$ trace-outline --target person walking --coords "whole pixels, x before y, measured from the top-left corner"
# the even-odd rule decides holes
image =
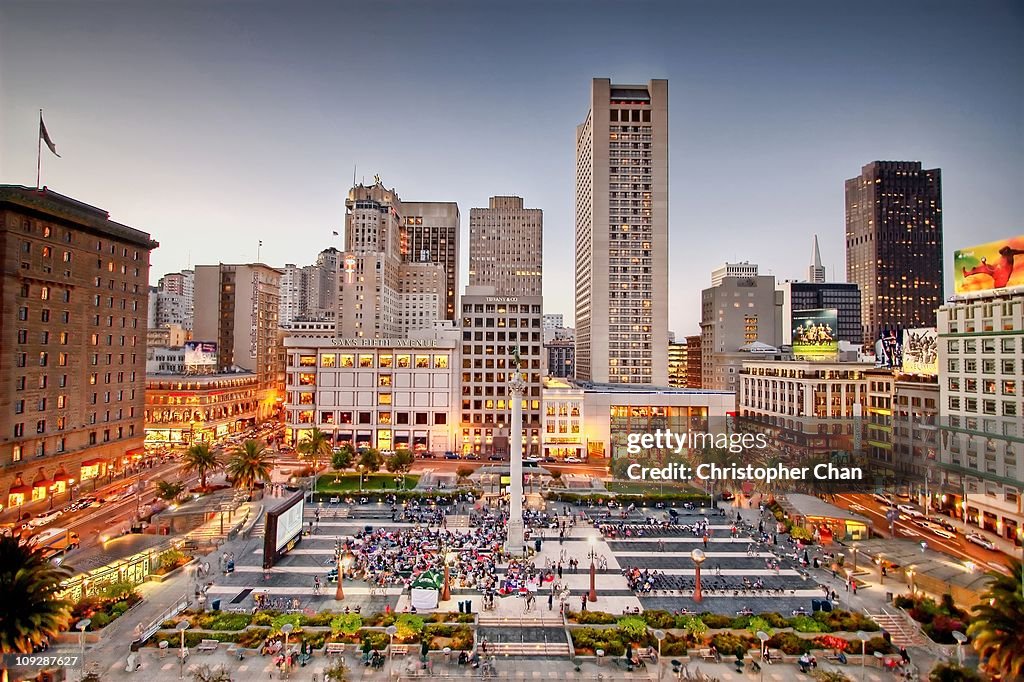
[[[553,610],[554,593],[553,591],[549,593],[548,599],[548,603],[549,611]]]
[[[581,611],[587,611],[587,595],[582,593],[581,598]]]

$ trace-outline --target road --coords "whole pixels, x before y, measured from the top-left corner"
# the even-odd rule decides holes
[[[942,538],[915,525],[907,515],[901,513],[900,518],[894,522],[897,537],[917,542],[926,541],[929,548],[942,552],[964,562],[972,562],[981,570],[997,569],[1006,572],[1003,564],[1007,556],[998,551],[989,550],[964,540],[962,524],[954,519],[958,534],[955,539]],[[882,537],[891,537],[890,526],[881,504],[868,494],[837,494],[835,504],[866,517],[872,521],[874,533]]]
[[[507,462],[480,460],[419,459],[413,466],[411,473],[419,473],[427,469],[439,472],[454,472],[461,467],[469,467],[475,469],[485,465],[500,465]],[[550,471],[560,471],[564,474],[572,474],[601,477],[607,475],[607,469],[603,466],[597,466],[584,464],[547,463],[541,462],[537,465]]]

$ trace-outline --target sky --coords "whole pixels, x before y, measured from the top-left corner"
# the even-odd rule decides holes
[[[710,285],[710,270],[725,261],[751,261],[780,279],[805,278],[816,233],[829,278],[845,279],[843,182],[872,160],[916,160],[942,169],[946,264],[955,248],[1024,233],[1019,211],[1024,172],[1024,5],[1018,2],[790,2],[683,0],[667,2],[428,0],[342,2],[3,0],[0,4],[0,183],[35,185],[38,109],[62,158],[43,152],[42,185],[109,211],[112,219],[148,232],[162,245],[152,255],[152,279],[194,264],[254,261],[260,239],[262,262],[310,264],[321,249],[342,244],[331,231],[343,232],[345,196],[354,176],[370,183],[376,173],[406,201],[457,201],[462,215],[462,284],[466,281],[469,212],[494,195],[515,194],[544,212],[544,310],[573,317],[574,133],[587,112],[591,78],[606,77],[618,84],[668,78],[670,97],[670,326],[679,336],[698,333],[700,290]],[[946,293],[952,294],[952,266],[946,266]]]

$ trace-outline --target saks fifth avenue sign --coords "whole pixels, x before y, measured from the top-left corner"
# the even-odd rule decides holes
[[[438,347],[438,343],[436,339],[400,339],[352,338],[332,338],[332,346],[339,347],[378,348],[434,348]]]

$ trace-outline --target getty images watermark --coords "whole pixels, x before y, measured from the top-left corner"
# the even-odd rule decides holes
[[[782,464],[763,466],[732,464],[724,466],[712,463],[691,464],[674,462],[658,466],[647,466],[637,461],[627,467],[626,476],[633,480],[676,481],[757,481],[769,483],[777,481],[814,481],[851,482],[865,480],[862,467],[828,462],[805,466],[789,466]],[[627,436],[627,453],[637,455],[647,450],[671,451],[678,455],[685,448],[695,449],[718,448],[737,454],[753,449],[764,449],[769,446],[765,434],[713,433],[693,432],[677,433],[667,429],[660,429],[649,433],[632,433]]]

